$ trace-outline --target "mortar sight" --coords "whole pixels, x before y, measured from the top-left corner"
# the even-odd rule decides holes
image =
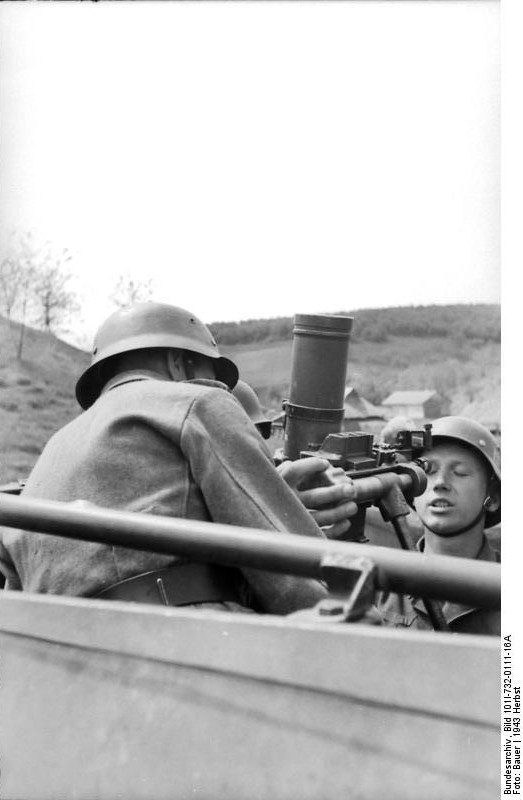
[[[404,430],[398,431],[394,445],[395,450],[402,453],[408,453],[410,458],[419,458],[424,452],[432,447],[432,424],[426,424],[423,430]]]
[[[349,432],[347,433],[334,433],[327,436],[320,448],[300,451],[301,457],[315,456],[327,459],[333,466],[340,467],[347,471],[356,471],[375,467],[375,457],[373,451],[373,435],[362,432]]]

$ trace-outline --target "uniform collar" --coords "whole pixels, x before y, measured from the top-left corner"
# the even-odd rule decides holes
[[[120,373],[109,380],[104,387],[101,394],[103,394],[121,385],[132,382],[152,379],[159,380],[168,380],[160,374],[152,370],[142,369],[140,370],[131,370]]]
[[[487,537],[483,534],[482,546],[478,554],[474,560],[478,560],[494,562],[499,562],[500,559],[497,553],[493,550],[488,541]],[[425,536],[423,536],[416,542],[416,549],[423,554],[425,546]]]
[[[101,395],[121,385],[132,382],[147,380],[154,380],[169,381],[169,378],[165,377],[159,373],[152,370],[143,369],[139,370],[131,370],[120,373],[109,380],[105,385],[101,393]],[[191,379],[180,383],[186,383],[207,386],[213,388],[222,388],[229,392],[229,387],[222,382],[215,380],[200,378],[202,379]]]

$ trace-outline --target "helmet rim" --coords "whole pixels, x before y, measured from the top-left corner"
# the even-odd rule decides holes
[[[78,402],[84,410],[90,407],[100,395],[103,386],[98,367],[113,356],[142,349],[177,349],[198,353],[213,360],[215,366],[217,379],[223,382],[232,389],[236,385],[238,378],[238,370],[235,364],[229,359],[220,355],[217,345],[209,329],[189,311],[173,306],[157,303],[141,303],[124,310],[117,311],[105,320],[96,333],[93,347],[91,364],[82,374],[77,382],[75,391]]]

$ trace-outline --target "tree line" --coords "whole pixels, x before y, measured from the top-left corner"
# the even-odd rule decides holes
[[[334,312],[354,317],[351,341],[386,342],[391,337],[401,336],[408,337],[449,337],[458,341],[475,339],[479,342],[500,342],[501,332],[500,306],[495,304],[458,304],[452,305],[411,306]],[[293,337],[293,317],[279,317],[270,319],[256,319],[237,322],[215,322],[210,325],[213,335],[221,345],[234,345],[287,340]]]

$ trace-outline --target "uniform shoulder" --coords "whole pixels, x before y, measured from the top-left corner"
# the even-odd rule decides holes
[[[195,386],[204,387],[208,389],[215,389],[224,390],[227,394],[231,394],[230,393],[229,387],[224,383],[217,380],[205,379],[194,379],[182,382],[190,386]]]
[[[193,398],[196,404],[200,408],[211,408],[216,409],[220,407],[230,410],[231,408],[241,410],[241,406],[232,393],[227,385],[220,382],[206,379],[196,379],[191,381],[186,381],[177,385],[184,387],[183,391]]]
[[[236,403],[229,389],[225,384],[218,381],[206,379],[196,379],[180,382],[167,382],[168,391],[185,395],[185,396],[204,400],[208,398],[215,402],[221,399],[226,402],[231,400]]]
[[[229,414],[234,413],[234,409],[241,410],[240,406],[226,385],[218,381],[197,379],[191,381],[173,382],[158,382],[163,385],[151,391],[151,402],[155,397],[161,405],[165,403],[176,405],[187,410],[192,409],[191,413],[197,413],[201,415],[225,413]]]

